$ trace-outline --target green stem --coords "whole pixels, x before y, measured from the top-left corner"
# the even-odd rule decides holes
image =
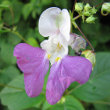
[[[88,40],[84,34],[78,26],[77,24],[77,28],[80,32],[89,45],[93,51],[94,52],[95,51],[92,45],[89,40]]]
[[[5,87],[12,88],[24,91],[24,89],[22,88],[20,88],[8,85],[4,84],[1,84],[0,82],[0,86]]]
[[[11,31],[12,33],[16,35],[25,42],[27,43],[27,42],[21,34],[15,31]]]
[[[74,3],[72,12],[74,15],[75,5],[77,1],[78,0],[75,0]]]
[[[14,31],[8,28],[4,27],[1,27],[4,29],[16,35],[25,42],[28,43],[21,34],[16,31]]]
[[[12,7],[9,7],[10,13],[11,13],[13,26],[14,26],[14,13]]]
[[[81,17],[81,15],[79,15],[75,17],[72,19],[75,20]]]

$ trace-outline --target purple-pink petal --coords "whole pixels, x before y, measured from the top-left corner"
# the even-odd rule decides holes
[[[54,104],[58,102],[61,98],[64,92],[69,86],[72,82],[76,81],[80,83],[81,84],[83,84],[87,82],[89,78],[90,74],[92,70],[92,65],[89,60],[88,60],[83,57],[76,56],[74,57],[70,56],[66,56],[60,63],[61,64],[56,63],[52,65],[50,72],[50,73],[47,84],[46,91],[46,96],[47,100],[50,104]]]
[[[29,45],[24,43],[21,43],[17,45],[14,50],[14,56],[16,56],[17,60],[17,62],[18,66],[24,74],[24,77],[25,89],[28,96],[33,97],[38,96],[42,90],[44,81],[44,77],[48,70],[49,66],[49,61],[50,60],[46,59],[45,54],[46,54],[45,51],[39,48],[33,47]]]

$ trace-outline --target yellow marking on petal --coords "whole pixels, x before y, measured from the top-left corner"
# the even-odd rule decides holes
[[[63,46],[58,43],[57,45],[58,49],[61,49],[62,47]]]
[[[60,57],[58,57],[54,60],[57,62],[62,58]]]
[[[51,55],[49,54],[48,53],[47,58],[50,59]]]

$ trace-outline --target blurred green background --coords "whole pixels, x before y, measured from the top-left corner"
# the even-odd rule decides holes
[[[71,85],[67,91],[68,95],[65,93],[64,97],[62,98],[60,102],[53,106],[48,104],[45,97],[45,94],[41,93],[42,94],[35,98],[29,98],[26,94],[24,89],[23,76],[23,75],[16,65],[16,60],[13,56],[13,50],[15,46],[16,45],[21,42],[28,42],[30,45],[38,47],[41,41],[45,39],[39,34],[38,29],[38,22],[40,14],[46,9],[53,6],[63,8],[61,9],[65,8],[69,10],[72,10],[74,4],[74,0],[0,0],[0,110],[110,110],[110,14],[107,16],[102,16],[100,13],[101,4],[97,7],[98,11],[96,15],[97,19],[95,23],[93,24],[82,23],[81,19],[78,19],[77,22],[79,26],[86,36],[94,46],[96,53],[96,65],[91,75],[90,79],[86,84],[82,85],[80,85],[76,82],[72,84]],[[78,0],[79,2],[90,3],[91,6],[95,6],[103,2],[110,1],[108,0]],[[43,90],[45,93],[45,88],[48,75],[47,73]],[[81,35],[79,31],[73,28],[73,32],[74,32]],[[76,17],[77,13],[75,13]]]

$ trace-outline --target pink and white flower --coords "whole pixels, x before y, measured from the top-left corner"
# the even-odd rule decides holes
[[[83,57],[77,56],[69,56],[68,53],[68,47],[69,45],[74,47],[74,49],[79,47],[76,45],[70,44],[71,37],[70,32],[71,25],[70,24],[70,17],[69,12],[65,9],[62,10],[56,7],[52,7],[44,11],[41,15],[39,21],[39,33],[45,37],[48,37],[48,40],[44,40],[41,44],[42,49],[37,47],[33,47],[25,43],[21,43],[16,46],[14,50],[14,56],[16,56],[18,66],[24,74],[24,78],[25,88],[26,92],[29,97],[34,97],[38,96],[41,92],[43,87],[44,82],[44,78],[49,68],[49,60],[51,64],[51,67],[46,88],[46,96],[47,100],[50,104],[54,104],[58,102],[61,98],[64,92],[69,86],[72,83],[76,81],[82,84],[86,83],[88,81],[90,74],[92,70],[92,66],[91,62],[87,59]],[[77,41],[73,42],[74,43]]]

